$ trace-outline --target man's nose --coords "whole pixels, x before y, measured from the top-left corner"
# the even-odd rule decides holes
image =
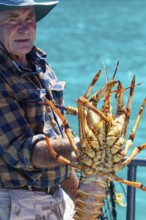
[[[17,29],[21,32],[25,32],[29,30],[29,24],[26,24],[28,23],[24,21],[19,23],[19,28]]]

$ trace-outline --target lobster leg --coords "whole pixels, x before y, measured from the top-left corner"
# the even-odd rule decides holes
[[[115,97],[116,97],[117,105],[116,117],[122,116],[122,114],[124,118],[124,122],[121,124],[124,124],[123,130],[121,134],[122,137],[125,137],[125,135],[129,121],[131,111],[133,95],[135,86],[135,76],[134,76],[131,82],[129,96],[127,106],[125,110],[124,103],[124,91],[128,88],[124,89],[122,86],[121,82],[119,80],[118,85]]]
[[[71,166],[80,170],[81,169],[80,165],[72,163],[67,159],[64,157],[57,154],[54,150],[50,143],[50,141],[48,137],[46,135],[45,139],[49,148],[51,154],[58,162],[63,163],[64,163]]]
[[[146,103],[146,99],[144,99],[141,106],[137,117],[133,128],[126,143],[123,151],[124,155],[126,155],[128,151],[128,149],[132,146],[135,135],[137,129],[143,113]]]
[[[146,191],[146,185],[145,187],[142,183],[138,182],[133,182],[126,180],[123,179],[116,176],[114,176],[114,181],[116,181],[130,186],[140,189],[144,191]]]
[[[146,144],[144,144],[142,145],[134,148],[134,149],[131,154],[122,164],[122,168],[123,168],[129,164],[135,156],[141,152],[142,150],[146,149]]]
[[[88,100],[83,97],[78,98],[78,101],[76,102],[83,104],[81,105],[85,106],[100,116],[105,122],[109,123],[109,121],[108,117],[105,116],[102,112],[103,111],[101,111],[92,105]]]
[[[111,91],[111,90],[117,82],[117,81],[112,80],[112,81],[109,82],[103,87],[94,94],[92,96],[90,100],[89,101],[91,104],[92,102],[92,105],[96,106],[100,99],[105,98]]]
[[[62,121],[63,124],[65,128],[65,131],[70,142],[77,156],[79,155],[79,151],[76,145],[73,137],[71,128],[70,128],[65,116],[60,113],[60,112],[55,106],[52,102],[47,99],[46,100],[47,104],[51,107],[53,111],[57,114]]]
[[[134,76],[131,82],[129,96],[127,105],[125,114],[126,116],[125,124],[124,129],[123,131],[124,135],[125,136],[128,124],[129,124],[130,115],[131,113],[132,103],[134,91],[135,85],[135,76]]]
[[[98,79],[101,73],[101,70],[98,71],[98,72],[94,77],[88,88],[86,92],[83,96],[84,98],[88,99],[89,96],[93,87]]]

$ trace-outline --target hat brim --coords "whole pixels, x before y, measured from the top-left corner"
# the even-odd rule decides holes
[[[25,5],[19,5],[21,6],[16,5],[12,4],[14,5],[6,5],[6,4],[4,5],[0,4],[0,12],[5,11],[11,10],[15,10],[21,8],[23,8],[34,7],[36,18],[37,23],[39,21],[43,18],[57,5],[59,1],[54,1],[52,2],[37,3]]]

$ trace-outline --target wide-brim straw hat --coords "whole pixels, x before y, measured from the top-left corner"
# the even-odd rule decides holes
[[[15,10],[21,8],[34,7],[36,18],[36,20],[37,22],[43,18],[53,9],[56,4],[57,6],[58,1],[44,2],[40,3],[36,2],[33,0],[0,0],[0,12],[11,10]]]

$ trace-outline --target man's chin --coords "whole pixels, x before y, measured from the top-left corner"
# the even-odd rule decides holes
[[[33,46],[29,47],[21,47],[16,49],[15,51],[15,55],[18,56],[26,56],[26,54],[27,54],[31,51],[32,47]]]

